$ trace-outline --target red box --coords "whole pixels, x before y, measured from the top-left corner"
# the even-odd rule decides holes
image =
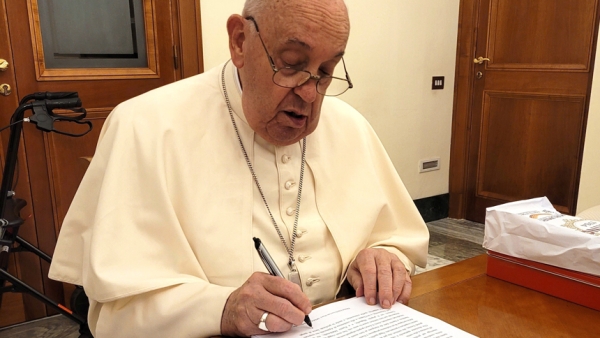
[[[488,250],[487,269],[487,275],[538,291],[600,311],[600,276],[597,276],[518,258],[513,257]]]

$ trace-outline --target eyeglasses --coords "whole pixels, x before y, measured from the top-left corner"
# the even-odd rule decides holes
[[[343,57],[341,58],[346,78],[342,78],[328,75],[314,75],[306,70],[300,70],[289,67],[284,67],[280,69],[276,67],[272,57],[270,55],[262,38],[257,24],[252,15],[244,18],[253,22],[260,40],[267,55],[271,67],[274,73],[272,79],[275,84],[281,87],[288,88],[295,88],[303,85],[308,81],[312,79],[316,80],[316,89],[319,94],[327,96],[338,96],[346,92],[348,89],[353,88],[353,85],[348,74]]]

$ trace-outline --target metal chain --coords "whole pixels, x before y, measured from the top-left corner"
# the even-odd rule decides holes
[[[249,169],[273,224],[281,241],[285,247],[288,253],[290,267],[294,266],[294,260],[293,256],[295,243],[297,236],[297,230],[299,215],[299,210],[301,202],[301,196],[303,181],[305,162],[306,142],[306,138],[303,138],[302,149],[302,158],[299,182],[294,224],[291,242],[289,248],[281,232],[269,207],[251,162],[241,139],[233,114],[233,112],[225,84],[225,71],[226,67],[230,61],[229,61],[223,66],[221,77],[223,90],[230,117],[246,162]]]

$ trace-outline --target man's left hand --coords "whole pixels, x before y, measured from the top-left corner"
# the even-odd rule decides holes
[[[383,308],[389,309],[397,301],[407,305],[412,288],[412,284],[409,273],[397,256],[384,249],[376,248],[368,248],[360,251],[356,258],[349,268],[347,275],[348,280],[355,290],[357,297],[365,296],[367,303],[373,306],[378,301]]]

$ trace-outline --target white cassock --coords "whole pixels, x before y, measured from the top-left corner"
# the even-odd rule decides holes
[[[243,284],[253,272],[266,270],[256,252],[252,237],[261,239],[285,275],[289,272],[288,255],[277,234],[245,161],[225,103],[221,75],[222,65],[207,72],[154,90],[120,104],[105,122],[95,154],[62,226],[49,274],[52,279],[83,286],[90,300],[89,326],[96,337],[200,337],[220,334],[221,313],[230,293]],[[323,103],[319,125],[307,138],[306,160],[297,237],[294,252],[304,291],[314,304],[333,299],[345,278],[346,270],[359,251],[368,247],[381,247],[395,253],[412,273],[415,265],[426,266],[428,231],[377,136],[363,116],[339,99],[326,97]],[[289,245],[293,228],[301,160],[301,143],[280,147],[270,145],[249,127],[242,112],[241,95],[234,68],[230,62],[225,69],[224,78],[237,126],[272,213]]]

